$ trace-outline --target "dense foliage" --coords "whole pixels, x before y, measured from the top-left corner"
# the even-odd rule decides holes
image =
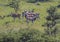
[[[11,30],[6,33],[5,31],[3,34],[1,32],[0,42],[59,42],[60,40],[55,37],[56,36],[52,36],[46,35],[46,32],[44,33],[38,30],[34,29],[30,29],[26,28],[27,29],[20,29],[18,32],[14,31]]]

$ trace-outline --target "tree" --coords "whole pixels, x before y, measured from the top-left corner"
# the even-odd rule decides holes
[[[8,4],[0,4],[0,6],[4,6],[7,7],[8,6],[14,9],[17,14],[18,9],[19,11],[19,6],[20,0],[8,0]]]
[[[6,5],[7,6],[8,6],[12,8],[14,8],[15,12],[17,13],[17,12],[19,8],[19,4],[20,0],[13,0]]]
[[[56,7],[52,6],[47,10],[47,11],[49,15],[54,15],[56,11]]]
[[[56,20],[59,19],[59,18],[60,17],[56,18],[57,15],[55,15],[56,9],[56,7],[52,7],[54,6],[50,7],[48,11],[47,10],[48,14],[48,15],[46,19],[47,21],[45,25],[46,25],[47,29],[45,31],[47,35],[52,36],[54,33],[54,37],[57,31],[57,29],[56,27],[55,29],[56,23],[57,25]]]

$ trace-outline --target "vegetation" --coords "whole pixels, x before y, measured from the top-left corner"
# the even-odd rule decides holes
[[[34,9],[34,13],[35,12],[40,14],[40,19],[35,21],[32,25],[32,23],[30,21],[28,25],[25,21],[27,19],[24,18],[23,20],[21,16],[21,18],[19,21],[16,17],[16,19],[14,22],[12,17],[7,17],[9,18],[5,17],[4,19],[1,19],[1,17],[0,18],[0,42],[60,42],[60,8],[56,7],[60,4],[60,0],[57,1],[53,0],[5,0],[7,1],[3,0],[0,0],[0,4],[3,4],[8,6],[0,6],[0,17],[1,16],[4,16],[11,14],[11,12],[16,13],[14,12],[21,14],[22,14],[23,11],[26,10],[28,11]],[[49,17],[47,20],[46,17]]]
[[[27,27],[26,29],[21,29],[18,32],[15,32],[11,30],[9,31],[8,32],[7,34],[5,33],[5,35],[4,36],[2,36],[2,38],[0,38],[1,39],[0,42],[40,42],[41,39],[43,39],[41,38],[42,35],[40,31],[34,29],[28,29]],[[9,34],[7,35],[7,34]],[[41,42],[42,42],[43,40]]]
[[[4,32],[5,35],[1,35],[0,40],[0,42],[59,42],[60,40],[58,39],[57,41],[56,37],[52,36],[51,37],[47,35],[46,35],[42,32],[38,30],[34,29],[30,29],[26,28],[24,29],[20,29],[20,30],[16,32],[11,30],[9,31],[7,32],[9,33],[6,33]],[[2,32],[1,31],[1,33],[2,33]]]

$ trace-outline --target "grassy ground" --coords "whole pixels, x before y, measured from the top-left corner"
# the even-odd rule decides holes
[[[27,27],[32,28],[34,28],[42,31],[43,32],[45,27],[40,26],[46,22],[45,16],[46,17],[48,13],[46,12],[49,7],[52,6],[56,6],[60,3],[56,2],[46,2],[42,3],[44,2],[39,2],[40,5],[36,5],[35,3],[29,3],[22,1],[20,3],[20,8],[18,12],[19,13],[21,14],[24,10],[30,10],[35,9],[35,12],[40,13],[40,20],[36,20],[32,26],[31,23],[32,25],[31,21],[28,25],[25,21],[25,19],[21,19],[23,18],[21,16],[20,22],[17,18],[15,22],[13,22],[12,23],[13,19],[12,17],[8,17],[7,19],[7,17],[3,19],[0,19],[0,30],[1,32],[5,32],[6,30],[13,29],[17,30],[21,28],[29,28]],[[11,12],[15,12],[13,11],[15,10],[9,7],[0,6],[0,15],[2,16],[3,15],[7,15],[11,13]],[[0,0],[0,4],[7,4],[8,2],[9,1]],[[5,22],[8,22],[6,21],[10,21],[10,23],[7,25],[9,26],[5,25]],[[59,11],[58,12],[60,11],[58,8]]]

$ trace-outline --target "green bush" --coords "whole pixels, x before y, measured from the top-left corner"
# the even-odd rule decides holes
[[[31,29],[27,28],[28,29],[24,28],[26,29],[21,29],[18,31],[9,30],[7,33],[2,33],[0,36],[0,42],[57,42],[58,41],[59,42],[60,40],[56,39],[56,37],[47,35],[44,35],[46,34],[41,32],[41,31],[35,29]]]
[[[24,30],[20,30],[21,35],[20,33],[21,37],[20,37],[18,42],[39,42],[42,41],[40,42],[44,41],[40,39],[43,39],[41,37],[42,33],[40,31],[33,29],[22,29]]]
[[[28,29],[24,28],[26,29],[21,29],[17,32],[16,32],[12,30],[8,31],[5,35],[3,34],[1,39],[0,40],[2,42],[40,42],[41,41],[42,42],[43,40],[43,38],[41,38],[42,33],[38,30],[34,29]]]

